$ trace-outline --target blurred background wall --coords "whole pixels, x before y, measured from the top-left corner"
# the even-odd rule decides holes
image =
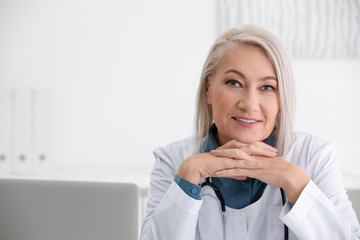
[[[52,119],[51,162],[53,169],[114,169],[120,171],[149,173],[154,162],[152,152],[154,148],[192,135],[195,96],[203,62],[212,43],[222,30],[248,23],[262,25],[281,37],[285,34],[284,42],[292,58],[297,82],[297,108],[296,129],[314,134],[335,143],[338,151],[338,160],[343,174],[347,176],[359,176],[360,157],[357,151],[360,145],[360,90],[359,28],[360,20],[359,1],[312,1],[275,1],[271,4],[266,1],[187,0],[179,1],[153,0],[122,1],[108,0],[0,0],[0,89],[33,89],[50,91],[52,95]],[[328,17],[339,15],[329,22]],[[338,38],[339,34],[350,37]]]

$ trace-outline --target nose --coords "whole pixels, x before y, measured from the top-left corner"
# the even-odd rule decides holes
[[[243,111],[249,113],[256,111],[259,109],[259,97],[255,89],[247,89],[239,98],[238,107]]]

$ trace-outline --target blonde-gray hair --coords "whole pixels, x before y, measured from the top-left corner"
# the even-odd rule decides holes
[[[231,29],[227,31],[217,39],[212,47],[204,64],[197,93],[196,104],[195,131],[197,150],[200,151],[203,139],[206,135],[213,121],[211,106],[206,102],[206,87],[208,79],[214,74],[217,66],[223,57],[227,49],[232,46],[237,45],[255,45],[263,49],[267,55],[275,70],[277,76],[280,102],[280,115],[276,122],[277,128],[276,132],[277,142],[278,156],[285,156],[290,150],[293,140],[293,133],[295,113],[295,84],[292,67],[289,58],[283,45],[275,35],[268,31],[260,27],[252,25],[245,25],[236,29]]]

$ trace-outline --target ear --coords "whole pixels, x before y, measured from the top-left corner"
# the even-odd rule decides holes
[[[206,82],[206,99],[208,104],[211,105],[211,98],[210,89],[211,85],[209,80],[207,77]]]

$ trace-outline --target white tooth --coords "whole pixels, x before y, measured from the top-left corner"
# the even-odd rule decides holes
[[[254,123],[257,121],[253,120],[248,120],[244,119],[236,118],[239,122],[240,121],[248,123]]]

